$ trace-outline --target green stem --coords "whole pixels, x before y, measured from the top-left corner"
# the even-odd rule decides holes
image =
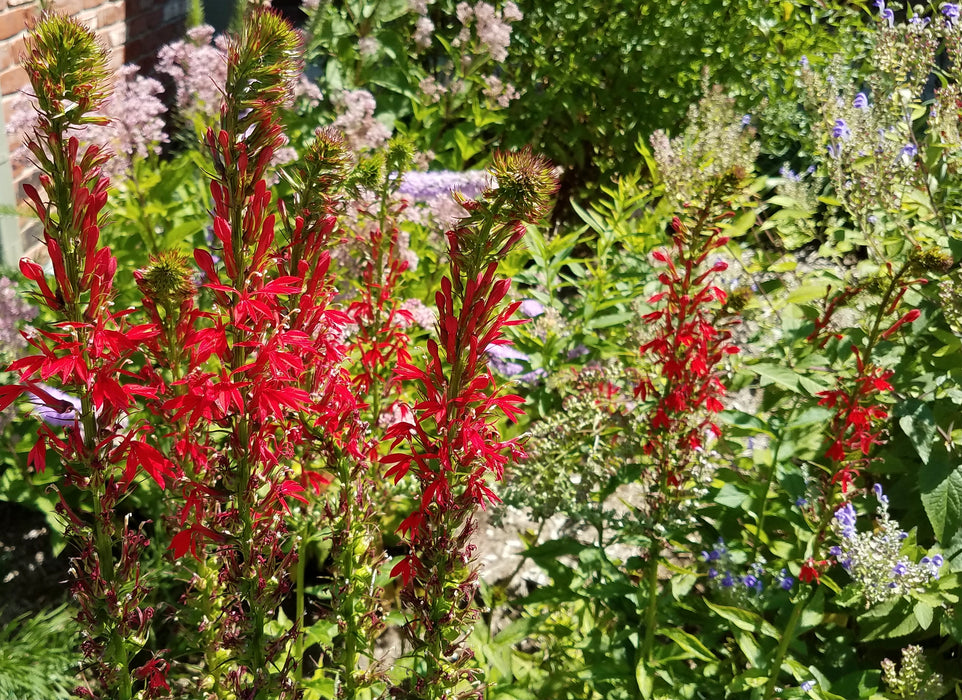
[[[645,628],[641,658],[646,664],[650,663],[657,621],[658,583],[658,569],[660,556],[655,552],[654,545],[648,563],[648,568],[646,574],[646,584],[648,595],[645,618]]]
[[[295,618],[294,623],[297,631],[294,644],[296,665],[294,671],[294,680],[297,687],[299,687],[303,677],[304,641],[305,601],[305,573],[307,546],[306,532],[302,531],[299,536],[297,561],[295,567]]]
[[[769,677],[761,700],[769,700],[773,695],[779,676],[782,663],[785,658],[789,646],[794,639],[796,628],[803,612],[812,596],[812,592],[799,598],[793,608],[788,621],[785,626],[769,671]],[[812,587],[811,591],[816,590]]]
[[[355,499],[352,492],[353,483],[350,465],[348,459],[341,459],[339,465],[339,478],[341,482],[341,497],[345,509],[341,523],[341,530],[345,535],[345,543],[341,553],[339,568],[343,575],[345,594],[340,606],[339,616],[344,625],[342,659],[343,679],[338,697],[352,700],[356,697],[358,683],[355,675],[358,657],[357,646],[358,629],[355,611],[356,604],[355,557],[356,540],[355,525]]]

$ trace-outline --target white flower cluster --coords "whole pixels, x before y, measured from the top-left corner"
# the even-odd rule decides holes
[[[841,543],[828,550],[849,574],[863,596],[868,606],[924,589],[934,580],[938,578],[945,559],[939,554],[923,557],[917,564],[902,552],[907,533],[901,530],[899,523],[891,518],[888,512],[888,498],[884,495],[880,486],[876,484],[873,489],[878,502],[875,527],[870,531],[858,531],[856,510],[850,501],[836,511],[831,528]]]

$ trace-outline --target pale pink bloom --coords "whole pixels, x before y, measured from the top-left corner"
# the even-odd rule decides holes
[[[443,88],[436,80],[433,76],[429,76],[422,79],[419,83],[419,88],[426,98],[428,103],[437,103],[441,98],[444,92]]]
[[[436,322],[436,316],[434,310],[425,305],[421,300],[415,298],[411,298],[404,301],[400,306],[401,309],[411,314],[411,323],[405,323],[406,327],[413,323],[423,329],[428,330],[432,329]]]
[[[373,116],[377,105],[372,94],[365,90],[343,91],[335,101],[339,114],[333,123],[334,127],[342,131],[349,146],[353,150],[374,149],[383,145],[390,137],[392,131]]]
[[[411,11],[420,15],[424,15],[427,13],[429,5],[433,4],[434,0],[408,0],[408,6]]]
[[[515,2],[509,0],[504,6],[502,12],[502,16],[505,21],[510,22],[519,21],[523,19],[523,15]]]
[[[380,45],[376,38],[369,36],[359,38],[358,45],[358,50],[361,55],[369,57],[376,55]]]
[[[427,16],[421,16],[417,21],[413,38],[414,43],[420,48],[425,49],[431,46],[433,34],[435,27],[432,21]]]
[[[227,71],[227,39],[222,36],[214,37],[214,28],[205,24],[188,30],[187,39],[166,45],[158,52],[157,71],[169,75],[176,87],[176,104],[181,117],[190,123],[199,122],[203,124],[212,123],[219,111],[223,96],[222,92],[226,83]]]

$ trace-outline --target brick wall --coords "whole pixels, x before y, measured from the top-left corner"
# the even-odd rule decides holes
[[[117,67],[124,63],[139,63],[150,60],[161,46],[180,37],[183,33],[188,0],[53,0],[47,4],[51,9],[71,15],[96,32],[110,51],[111,66]],[[6,106],[8,97],[26,85],[26,76],[18,64],[28,23],[39,15],[38,0],[0,0],[0,89]]]
[[[150,63],[159,47],[182,36],[188,0],[48,0],[46,7],[70,15],[95,31],[109,51],[110,65],[115,68],[125,63]],[[19,65],[27,28],[40,14],[39,0],[0,0],[0,97],[5,118],[10,114],[9,106],[15,94],[28,84],[26,74]],[[20,199],[21,186],[32,174],[15,169],[12,173],[13,184],[5,183],[10,178],[0,173],[0,204],[11,201],[10,188]],[[3,258],[9,262],[30,246],[32,238],[21,223],[24,238],[19,246],[7,235],[3,237]],[[7,153],[0,153],[0,168],[7,167]],[[11,251],[12,247],[22,247],[17,251]]]

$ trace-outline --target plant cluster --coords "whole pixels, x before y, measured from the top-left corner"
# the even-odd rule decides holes
[[[81,666],[43,654],[46,683],[22,684],[9,669],[43,645],[65,650],[71,635],[54,632],[62,611],[13,621],[0,632],[0,687],[28,697],[264,699],[643,698],[948,698],[962,689],[960,594],[962,342],[958,164],[961,12],[953,2],[926,11],[876,1],[863,17],[828,4],[719,3],[599,8],[436,1],[310,5],[306,41],[272,11],[250,7],[238,32],[215,38],[194,4],[195,29],[161,53],[158,70],[176,79],[170,137],[159,130],[158,86],[128,69],[111,77],[91,32],[66,17],[46,13],[31,35],[25,62],[36,115],[20,121],[39,182],[25,188],[50,263],[23,259],[17,282],[0,281],[0,351],[9,363],[0,397],[5,416],[0,498],[39,508],[67,558]],[[580,143],[560,172],[533,149],[489,150],[501,138],[559,152]],[[680,26],[705,40],[692,51],[654,53]],[[734,79],[739,66],[778,54],[770,75]],[[745,114],[747,85],[763,85],[778,99]],[[632,96],[647,84],[659,99],[645,112]],[[819,62],[813,49],[826,42],[844,58]],[[325,94],[304,90],[303,74],[318,75]],[[770,164],[777,146],[791,145],[790,162]],[[830,37],[820,28],[826,16],[846,19]],[[678,79],[677,92],[657,92],[668,74]],[[560,196],[578,223],[553,211]]]

